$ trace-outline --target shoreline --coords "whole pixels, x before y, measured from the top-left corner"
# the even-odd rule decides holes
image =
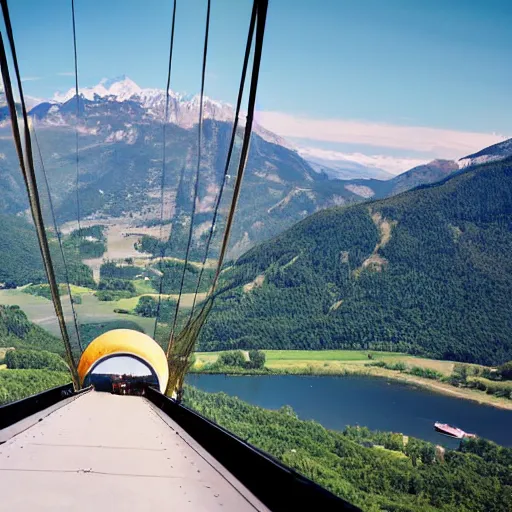
[[[478,390],[466,388],[457,388],[449,384],[441,382],[436,380],[428,379],[383,368],[373,367],[355,368],[348,365],[341,371],[304,371],[300,368],[296,368],[291,371],[271,368],[267,367],[263,370],[249,370],[244,369],[228,371],[226,369],[216,370],[196,368],[192,368],[188,373],[195,374],[211,374],[237,376],[262,376],[285,375],[308,376],[326,377],[361,376],[386,379],[429,390],[440,394],[449,395],[459,399],[470,400],[477,403],[498,408],[512,411],[512,401],[505,398],[497,397]]]

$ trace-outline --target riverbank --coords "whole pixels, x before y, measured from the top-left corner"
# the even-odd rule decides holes
[[[228,378],[196,375],[194,387],[187,386],[184,396],[185,404],[340,496],[365,510],[444,511],[494,510],[504,512],[509,510],[509,496],[507,492],[510,472],[507,466],[511,450],[482,439],[468,441],[459,449],[442,448],[413,435],[402,435],[405,418],[399,415],[383,411],[394,403],[390,396],[396,391],[402,396],[420,393],[404,389],[390,390],[391,386],[368,385],[376,392],[371,407],[359,408],[360,403],[371,399],[366,385],[362,387],[362,396],[350,391],[349,379],[331,379],[334,389],[326,384],[328,379],[302,379],[308,381],[301,386],[280,377],[263,379],[260,385],[243,383],[254,378]],[[360,417],[362,412],[378,416],[384,424],[388,419],[399,423],[403,429],[385,428],[372,430],[361,426],[347,427],[353,417],[340,411],[352,412],[364,421],[368,416]],[[323,419],[300,411],[307,404],[317,407],[324,415],[332,413],[348,421],[339,429],[325,426]],[[398,404],[394,405],[417,422],[424,423],[417,411],[429,405],[413,396],[406,404],[395,395]],[[200,389],[200,380],[219,380],[225,393],[208,393]],[[454,402],[447,397],[425,397],[436,414],[444,407],[438,402]],[[252,405],[248,395],[266,397],[265,404]],[[489,423],[498,424],[492,418],[506,413],[490,409],[482,412],[490,414]],[[291,405],[291,393],[297,406],[278,406],[279,402]],[[468,404],[456,403],[456,408],[468,409]],[[230,396],[226,383],[239,397]],[[441,440],[444,436],[433,434]],[[488,478],[491,470],[495,476]],[[448,411],[455,409],[448,404]],[[333,407],[326,407],[328,401]]]
[[[492,395],[480,390],[454,386],[450,383],[373,365],[379,362],[385,363],[389,366],[403,365],[410,368],[419,368],[437,374],[443,379],[452,376],[456,365],[453,361],[440,361],[393,352],[371,352],[371,360],[368,356],[368,351],[340,350],[318,351],[304,351],[298,350],[284,351],[264,350],[266,358],[265,368],[259,369],[248,369],[236,367],[215,368],[215,364],[221,352],[196,352],[196,359],[191,371],[195,373],[242,375],[302,375],[335,376],[357,375],[382,378],[424,388],[436,392],[512,411],[512,400]]]

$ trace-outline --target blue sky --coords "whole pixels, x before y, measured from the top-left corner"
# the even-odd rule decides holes
[[[478,149],[512,134],[512,68],[509,64],[511,48],[512,4],[498,0],[387,0],[321,0],[270,0],[266,37],[259,89],[258,107],[262,124],[302,144],[322,149],[416,157],[461,156],[470,148]],[[80,83],[84,86],[94,85],[102,78],[126,74],[143,87],[164,87],[172,0],[76,0]],[[27,80],[24,84],[26,94],[50,98],[57,89],[66,90],[73,85],[73,77],[62,75],[73,70],[70,0],[18,0],[10,2],[22,73]],[[209,96],[231,102],[235,101],[247,26],[251,6],[248,0],[212,0],[211,36],[206,89]],[[199,86],[206,0],[178,0],[174,69],[171,88],[179,92],[197,93]],[[410,143],[403,131],[411,126]],[[425,133],[422,128],[443,130]],[[438,148],[435,140],[437,136],[442,140]],[[433,142],[421,142],[431,137]]]
[[[113,374],[144,375],[148,375],[151,373],[147,366],[133,357],[127,356],[118,356],[116,357],[112,357],[103,361],[94,369],[92,373],[109,374]]]

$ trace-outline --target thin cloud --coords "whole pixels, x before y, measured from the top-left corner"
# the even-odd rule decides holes
[[[74,76],[74,72],[60,72],[56,73],[57,75],[58,76]]]
[[[334,165],[342,165],[345,163],[353,163],[365,166],[384,170],[392,174],[396,175],[412,168],[426,163],[429,159],[422,159],[403,157],[397,157],[386,155],[372,154],[374,155],[368,155],[360,153],[347,153],[310,147],[302,147],[298,149],[298,153],[307,160],[320,161],[327,165],[331,163]]]
[[[42,79],[42,77],[34,76],[30,76],[26,77],[22,77],[21,80],[22,82],[37,81]]]
[[[337,119],[313,119],[295,116],[279,112],[264,112],[257,112],[256,121],[266,128],[282,136],[319,141],[349,144],[359,144],[385,148],[415,151],[431,154],[438,158],[459,158],[504,140],[508,138],[498,134],[471,132],[414,126],[403,126],[365,121]]]

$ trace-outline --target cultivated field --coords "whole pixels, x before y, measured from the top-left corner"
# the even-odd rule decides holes
[[[264,350],[266,357],[266,365],[269,369],[298,372],[302,370],[315,373],[343,373],[347,371],[370,370],[365,365],[372,361],[384,361],[390,364],[402,362],[410,366],[418,366],[424,368],[428,368],[438,371],[444,375],[450,375],[453,370],[454,363],[450,361],[441,361],[417,357],[406,354],[394,352],[386,352],[343,350],[309,351],[305,350]],[[207,363],[212,363],[216,361],[220,352],[197,352],[196,357],[196,367],[200,367]],[[367,356],[371,353],[372,359]]]
[[[135,282],[136,290],[142,295],[116,301],[99,301],[94,295],[94,291],[88,288],[71,285],[72,294],[81,296],[82,304],[74,304],[79,323],[100,323],[108,321],[129,320],[135,322],[147,333],[152,333],[154,326],[154,318],[147,318],[136,315],[120,314],[113,310],[120,309],[133,311],[137,305],[139,298],[144,295],[159,298],[147,281],[137,280]],[[52,302],[46,298],[24,293],[21,288],[14,290],[0,290],[0,305],[18,305],[26,314],[29,320],[44,328],[56,336],[60,336],[60,331]],[[68,322],[72,322],[72,311],[68,295],[62,297],[62,303],[65,316]],[[180,307],[186,309],[192,307],[194,295],[193,293],[182,294]],[[197,305],[206,297],[206,293],[197,293]],[[178,294],[163,294],[162,298],[178,299]],[[162,322],[168,320],[162,318]]]
[[[89,289],[83,289],[80,293],[82,300],[82,304],[74,304],[79,323],[96,323],[119,320],[132,320],[142,327],[145,332],[152,332],[154,324],[154,319],[131,315],[115,313],[113,309],[133,309],[124,306],[123,301],[99,301]],[[0,305],[18,305],[26,314],[29,320],[59,337],[60,331],[52,302],[45,298],[31,295],[18,290],[0,290]],[[66,295],[62,300],[64,313],[68,322],[72,322],[72,313],[69,300]],[[133,307],[137,305],[138,297],[125,301],[132,301]]]

